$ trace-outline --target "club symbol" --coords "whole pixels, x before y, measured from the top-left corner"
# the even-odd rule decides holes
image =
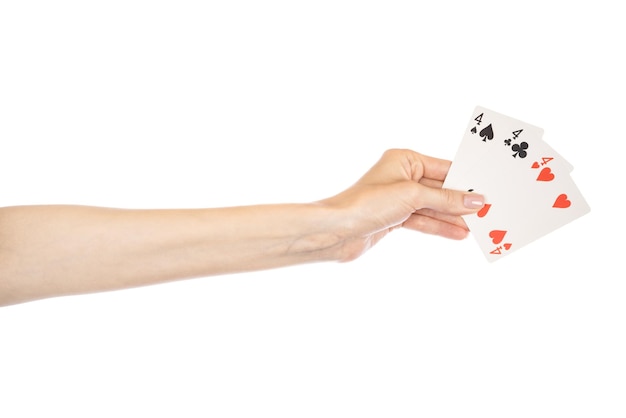
[[[528,143],[526,142],[522,142],[519,144],[514,144],[511,149],[515,152],[513,155],[514,158],[518,156],[518,154],[520,158],[525,158],[527,155]]]
[[[505,146],[511,146],[512,139],[511,141],[510,137],[509,139],[504,140]]]

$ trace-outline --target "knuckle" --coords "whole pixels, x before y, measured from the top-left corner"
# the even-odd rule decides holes
[[[451,204],[453,199],[452,194],[449,189],[441,189],[441,193],[439,194],[442,207],[447,207]]]

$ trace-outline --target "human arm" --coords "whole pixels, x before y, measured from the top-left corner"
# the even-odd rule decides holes
[[[440,188],[451,163],[406,150],[390,150],[353,186],[336,196],[314,203],[259,205],[227,208],[130,210],[80,206],[23,206],[0,208],[0,306],[55,296],[120,289],[188,278],[257,270],[321,261],[349,261],[359,256],[392,230],[402,226],[420,231],[459,240],[467,235],[467,228],[459,215],[475,212],[483,205],[480,196]]]

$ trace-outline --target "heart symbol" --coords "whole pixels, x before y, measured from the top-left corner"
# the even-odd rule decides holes
[[[477,213],[478,217],[482,217],[481,218],[485,216],[489,210],[491,206],[491,204],[485,204]]]
[[[552,181],[555,177],[555,175],[550,171],[552,170],[548,167],[544,167],[546,168],[543,168],[539,174],[539,175],[536,180],[539,181]]]
[[[499,244],[503,239],[507,232],[508,231],[498,230],[493,230],[489,233],[489,237],[492,238],[492,242],[495,244]]]
[[[510,243],[505,243],[504,246],[505,250],[509,250],[511,248],[512,244]]]
[[[531,167],[534,169],[539,168],[539,166],[540,166],[538,162],[534,162]]]
[[[566,194],[560,194],[555,201],[553,205],[554,208],[567,208],[571,206],[571,201],[569,200],[568,199]]]

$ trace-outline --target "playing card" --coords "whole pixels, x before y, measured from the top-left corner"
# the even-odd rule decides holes
[[[559,187],[552,187],[533,193],[520,193],[515,205],[506,193],[487,193],[490,197],[484,208],[476,214],[464,216],[465,221],[486,257],[490,261],[495,261],[503,255],[510,253],[586,214],[590,209],[586,202],[570,177],[566,176],[563,180],[558,183]],[[540,195],[536,202],[529,199],[529,195]]]
[[[456,188],[462,190],[472,190],[485,196],[485,205],[478,213],[464,217],[466,223],[488,260],[493,261],[520,248],[589,212],[589,206],[569,175],[569,164],[564,163],[559,155],[550,153],[550,148],[546,146],[535,151],[535,157],[527,161],[527,154],[523,164],[513,160],[511,155],[497,151],[490,152],[481,159],[473,170],[468,170],[456,184]],[[537,148],[544,144],[536,143]]]
[[[485,205],[478,213],[465,216],[465,221],[488,260],[493,261],[509,254],[556,229],[589,212],[590,208],[570,176],[573,166],[568,162],[542,139],[542,129],[478,106],[474,112],[443,186],[451,189],[474,191],[485,196]]]
[[[543,129],[479,106],[473,112],[462,139],[447,177],[455,178],[467,170],[474,168],[476,161],[489,151],[506,145],[519,147],[523,151],[521,143],[534,140],[540,140],[543,134]]]

